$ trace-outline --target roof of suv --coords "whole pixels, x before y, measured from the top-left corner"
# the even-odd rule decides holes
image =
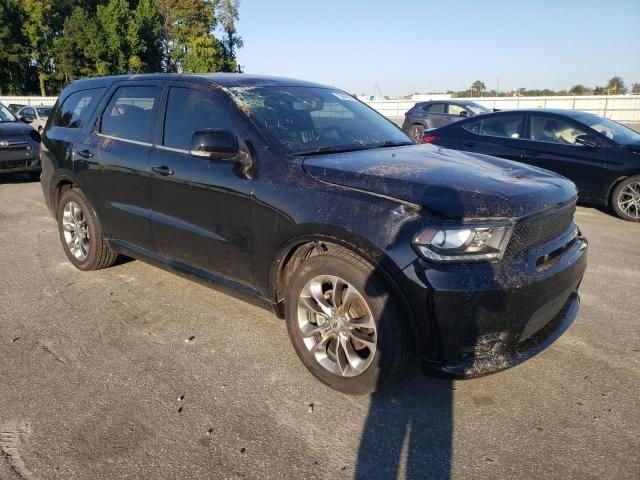
[[[77,80],[71,83],[69,86],[71,90],[75,90],[108,86],[114,82],[118,81],[137,80],[167,80],[178,81],[183,80],[187,81],[196,79],[216,84],[223,87],[245,87],[268,86],[298,86],[328,88],[333,88],[328,86],[307,81],[271,76],[231,73],[191,74],[163,73],[157,74],[138,74],[114,76],[99,77]]]

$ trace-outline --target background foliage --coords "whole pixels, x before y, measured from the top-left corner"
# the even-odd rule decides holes
[[[238,36],[235,25],[239,17],[239,0],[0,0],[0,94],[7,95],[41,94],[56,95],[69,82],[77,78],[112,74],[162,72],[193,72],[238,71],[236,52],[242,45],[242,39]]]

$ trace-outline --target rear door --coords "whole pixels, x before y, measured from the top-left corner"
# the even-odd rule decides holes
[[[154,250],[150,224],[148,163],[153,144],[153,139],[163,81],[126,81],[114,83],[96,115],[93,131],[86,145],[77,145],[75,149],[76,163],[79,177],[86,186],[105,234],[117,243],[125,243],[128,248],[132,245],[149,250]]]
[[[460,132],[458,148],[462,150],[494,156],[516,161],[521,161],[525,142],[522,138],[524,131],[524,115],[516,112],[485,117],[450,126]]]
[[[426,113],[427,127],[430,128],[438,128],[443,126],[450,122],[447,121],[448,114],[446,112],[446,103],[434,103],[429,105],[424,106],[423,109]]]
[[[552,114],[537,113],[528,115],[527,140],[523,153],[523,162],[556,172],[572,180],[577,186],[580,196],[584,199],[599,198],[607,174],[606,163],[606,154],[608,146],[603,143],[597,148],[583,146],[574,141],[577,136],[587,134],[595,135],[582,125],[570,119]]]
[[[237,163],[191,156],[189,150],[192,135],[195,131],[213,128],[227,130],[246,139],[240,117],[231,100],[219,90],[206,85],[169,82],[165,89],[164,124],[157,139],[158,144],[151,157],[150,195],[153,236],[158,252],[167,258],[251,286],[253,282],[251,259],[253,237],[251,226],[251,195],[252,181],[245,177]]]

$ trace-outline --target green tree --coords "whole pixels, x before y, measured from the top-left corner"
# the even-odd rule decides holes
[[[22,30],[30,49],[31,61],[38,75],[40,94],[45,97],[47,90],[47,82],[54,70],[53,55],[53,48],[54,40],[62,28],[63,18],[60,14],[60,7],[65,6],[63,2],[57,2],[53,0],[22,0],[21,4],[24,12],[24,21],[22,25]]]
[[[627,92],[624,82],[622,78],[618,76],[614,76],[608,81],[607,88],[607,93],[611,95],[615,95],[624,94]]]
[[[109,66],[108,71],[109,74],[122,74],[127,73],[130,54],[130,46],[127,38],[129,21],[131,14],[127,0],[110,0],[106,6],[98,5],[96,14],[99,28],[99,34],[107,49],[106,60]]]
[[[236,56],[237,49],[243,47],[243,41],[241,37],[237,35],[235,24],[239,17],[239,0],[218,0],[217,11],[218,20],[222,27],[223,31],[223,38],[221,42],[222,46],[222,61],[220,67],[221,71],[229,72],[240,71],[240,67],[237,65]]]
[[[594,94],[597,95],[605,95],[607,94],[607,90],[605,87],[597,86],[594,89]]]
[[[21,28],[23,20],[19,5],[16,0],[5,0],[0,2],[0,44],[3,48],[0,48],[0,94],[18,94],[24,87],[25,80],[29,66],[29,56],[28,51],[25,45],[26,41],[22,33]]]
[[[55,77],[65,83],[78,78],[95,75],[96,67],[100,57],[105,51],[104,47],[99,49],[100,53],[96,53],[95,48],[96,44],[94,39],[97,34],[97,26],[95,22],[95,17],[91,17],[82,7],[76,7],[64,22],[62,35],[54,40],[53,54],[55,61]],[[102,41],[97,44],[102,46]]]
[[[481,96],[484,91],[486,90],[486,86],[484,83],[479,80],[476,80],[471,86],[471,91],[472,97],[475,92],[478,96]]]
[[[130,54],[129,61],[129,70],[133,72],[160,72],[162,68],[163,53],[162,50],[162,27],[160,21],[160,17],[153,1],[151,0],[140,0],[129,23],[127,39],[129,43]]]
[[[569,91],[570,94],[575,95],[584,95],[587,90],[585,86],[581,84],[577,84],[577,85],[572,86],[570,90]]]

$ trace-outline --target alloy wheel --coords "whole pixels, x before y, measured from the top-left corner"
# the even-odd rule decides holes
[[[634,219],[640,219],[640,182],[632,182],[621,189],[618,195],[617,201],[619,209],[626,215]]]
[[[64,206],[62,221],[64,236],[68,249],[74,256],[78,260],[82,262],[88,258],[90,246],[90,238],[86,218],[81,208],[76,202],[70,201]]]
[[[363,297],[353,286],[340,277],[327,275],[313,277],[303,288],[298,300],[298,326],[301,331],[305,346],[319,364],[327,370],[341,377],[353,377],[364,373],[373,361],[377,348],[377,329],[370,309]]]

